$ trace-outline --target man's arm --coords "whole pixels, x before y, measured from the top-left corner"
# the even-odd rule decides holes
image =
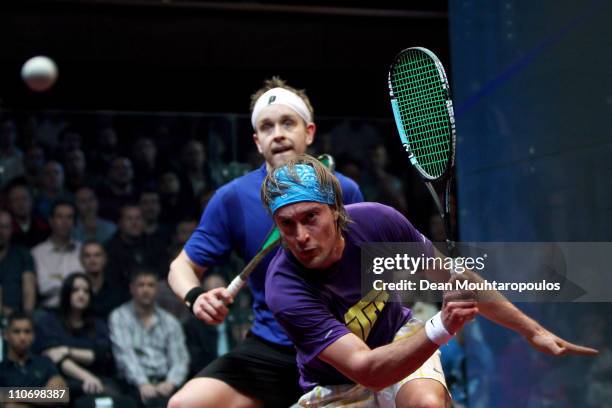
[[[399,381],[407,376],[419,367],[437,350],[438,346],[429,340],[423,330],[410,337],[372,350],[362,340],[352,333],[345,335],[329,346],[319,354],[318,358],[332,366],[344,375],[357,383],[374,390],[379,390]]]
[[[557,356],[561,356],[570,354],[585,355],[593,355],[598,354],[598,350],[591,348],[582,346],[571,343],[559,337],[542,326],[536,321],[525,314],[505,298],[498,291],[487,291],[494,292],[485,294],[486,300],[478,300],[478,306],[482,315],[494,322],[512,330],[520,334],[537,350],[543,353]],[[472,272],[468,272],[468,279],[476,281],[483,280],[479,276]]]
[[[77,363],[82,364],[89,365],[93,363],[96,357],[94,351],[89,349],[75,348],[69,347],[67,352],[70,359],[71,359]]]
[[[201,266],[192,261],[183,249],[170,266],[170,271],[168,275],[168,282],[176,296],[183,300],[189,291],[195,287],[201,286],[201,279],[207,268]],[[194,313],[197,318],[209,324],[220,324],[225,318],[229,311],[225,305],[234,302],[232,297],[226,288],[217,288],[199,295],[193,306]]]
[[[31,313],[34,309],[36,301],[36,276],[34,272],[28,270],[23,272],[22,279],[22,297],[23,301],[22,306],[25,313]]]
[[[357,383],[374,390],[379,390],[397,382],[409,375],[421,366],[439,347],[427,337],[425,330],[420,330],[411,336],[372,350],[360,339],[352,333],[343,336],[322,351],[317,357],[323,361],[331,365],[343,374]],[[454,333],[458,330],[468,321],[473,319],[478,312],[478,308],[473,300],[446,301],[442,313],[442,321],[448,333]]]
[[[560,338],[542,326],[536,321],[525,314],[504,297],[499,291],[493,290],[481,291],[474,295],[477,301],[480,313],[488,319],[520,334],[537,350],[544,353],[559,356],[570,354],[589,355],[594,355],[599,352],[594,349],[577,345]],[[427,278],[436,281],[448,281],[450,276],[448,271],[433,270],[435,271],[426,271]],[[463,273],[450,279],[467,279],[472,282],[484,282],[483,278],[471,270],[467,270]],[[445,256],[435,249],[435,256],[444,258]]]
[[[207,268],[198,265],[192,261],[183,249],[178,256],[174,259],[170,265],[170,270],[168,276],[168,282],[176,296],[183,300],[185,296],[193,287],[201,285],[202,278]]]
[[[102,382],[95,374],[80,366],[75,362],[70,359],[65,359],[61,364],[61,369],[64,374],[68,376],[76,379],[82,382],[82,387],[85,393],[100,393],[104,391],[104,386]]]

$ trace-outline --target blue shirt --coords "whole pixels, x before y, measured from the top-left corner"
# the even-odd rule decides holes
[[[185,245],[184,250],[192,261],[203,267],[211,267],[225,262],[234,249],[243,260],[248,261],[255,256],[273,225],[272,219],[261,201],[260,194],[261,185],[266,175],[265,165],[221,187],[212,197],[205,210],[198,227]],[[291,342],[284,331],[276,321],[265,301],[265,278],[267,267],[275,252],[271,251],[259,264],[248,279],[253,296],[254,323],[251,331],[256,335],[275,344],[291,346]],[[347,204],[363,201],[363,197],[356,183],[343,175],[335,173],[340,182],[343,193],[343,202]]]

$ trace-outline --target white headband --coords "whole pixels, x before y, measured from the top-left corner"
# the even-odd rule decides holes
[[[260,97],[258,99],[254,106],[251,119],[251,122],[254,129],[256,128],[256,122],[263,109],[268,106],[278,104],[287,106],[294,110],[297,114],[303,118],[306,123],[312,122],[312,117],[303,99],[293,92],[286,89],[277,87],[267,91]]]

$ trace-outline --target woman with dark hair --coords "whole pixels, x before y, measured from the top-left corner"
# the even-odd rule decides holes
[[[41,351],[53,360],[67,379],[72,400],[84,394],[115,394],[116,387],[110,378],[113,370],[113,362],[108,329],[105,323],[100,319],[94,317],[91,302],[93,292],[89,277],[85,273],[76,272],[67,276],[62,285],[60,296],[60,306],[56,313],[50,313],[38,319],[37,338],[34,349]]]

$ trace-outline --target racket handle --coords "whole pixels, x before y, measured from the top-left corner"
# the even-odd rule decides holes
[[[230,292],[231,296],[235,298],[236,296],[240,291],[246,284],[246,280],[243,279],[241,275],[239,275],[235,277],[227,288],[228,291]]]

